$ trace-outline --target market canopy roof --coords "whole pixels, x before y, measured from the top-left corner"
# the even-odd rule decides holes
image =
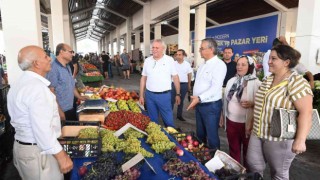
[[[77,40],[78,39],[89,38],[98,41],[103,37],[112,31],[118,26],[125,22],[127,18],[131,16],[143,8],[143,4],[151,0],[69,0],[69,12],[73,30]],[[279,11],[285,11],[291,8],[298,7],[299,0],[199,0],[199,2],[191,7],[191,10],[204,3],[207,3],[207,27],[213,26],[252,17]],[[178,8],[177,8],[155,19],[156,22],[167,22],[161,28],[162,36],[167,36],[179,33],[178,32]],[[50,14],[50,0],[40,0],[40,4],[41,12],[45,14]],[[190,31],[194,31],[195,15],[191,13],[190,16]],[[47,19],[43,14],[41,17],[42,25],[44,29],[48,27]],[[154,39],[154,31],[153,26],[155,23],[150,25],[152,26],[150,37]],[[143,32],[141,32],[140,41],[143,41]],[[44,38],[44,41],[48,41],[48,38]],[[144,27],[140,27],[141,31]],[[47,36],[45,32],[43,36]],[[135,39],[133,35],[131,39]]]

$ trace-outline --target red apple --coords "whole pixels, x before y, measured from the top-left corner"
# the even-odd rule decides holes
[[[187,135],[186,138],[188,141],[192,140],[192,136],[191,135]]]
[[[193,141],[193,145],[194,147],[198,147],[199,143],[198,141]]]
[[[184,152],[184,151],[180,149],[179,148],[176,152],[178,156],[183,156]]]
[[[183,147],[187,147],[189,145],[185,142],[181,142],[183,143],[181,144]]]
[[[193,149],[193,145],[191,144],[189,144],[188,147],[189,150],[192,150]]]
[[[81,166],[79,169],[79,174],[82,178],[87,172],[88,171],[86,166]]]

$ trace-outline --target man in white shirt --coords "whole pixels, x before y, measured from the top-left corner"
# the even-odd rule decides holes
[[[11,123],[15,130],[15,139],[13,151],[13,161],[22,179],[42,180],[43,179],[55,179],[53,180],[63,179],[63,173],[69,172],[73,167],[73,162],[62,148],[57,139],[61,134],[61,127],[59,113],[55,95],[50,91],[49,86],[50,82],[45,79],[46,74],[51,70],[51,58],[47,56],[43,49],[37,46],[28,46],[23,48],[19,51],[18,58],[19,67],[24,71],[22,75],[11,87],[8,93],[8,110],[11,117]]]
[[[191,65],[185,60],[184,60],[187,55],[183,49],[179,49],[176,53],[176,60],[174,63],[175,66],[179,77],[180,83],[181,101],[177,108],[177,119],[181,121],[186,121],[182,116],[183,105],[184,99],[188,91],[189,93],[191,89],[191,77],[193,70],[191,67]],[[174,108],[175,99],[176,93],[174,85],[172,82],[172,97],[171,101],[172,105],[172,108]]]
[[[304,76],[305,79],[307,79],[312,89],[314,89],[314,78],[313,74],[309,71],[308,70],[302,63],[298,63],[293,69],[295,71],[299,74],[303,76]]]
[[[221,116],[222,102],[221,100],[222,96],[222,87],[223,83],[227,70],[226,64],[217,57],[217,45],[216,41],[212,38],[207,38],[202,41],[201,46],[199,50],[202,58],[204,57],[205,63],[200,66],[197,72],[195,83],[193,91],[193,96],[191,96],[192,101],[187,109],[188,110],[195,107],[196,109],[196,127],[197,135],[202,142],[207,142],[210,148],[220,148],[220,141],[218,133],[220,114]]]
[[[177,93],[176,94],[175,100],[177,104],[180,104],[180,84],[178,75],[176,69],[174,65],[174,61],[172,57],[165,55],[166,46],[164,42],[160,39],[155,39],[152,44],[152,52],[153,56],[150,57],[145,60],[143,68],[142,75],[140,82],[140,97],[139,102],[144,106],[145,100],[150,119],[158,124],[159,111],[166,127],[170,126],[174,127],[172,106],[171,105],[171,81],[172,79]],[[146,99],[144,99],[144,94]]]
[[[265,78],[270,75],[272,74],[269,71],[269,66],[268,61],[269,63],[269,58],[271,51],[272,50],[269,50],[264,54],[263,59],[263,64],[264,78]],[[283,44],[284,45],[288,45],[288,44],[284,36],[279,36],[279,38],[276,38],[273,40],[272,47]]]

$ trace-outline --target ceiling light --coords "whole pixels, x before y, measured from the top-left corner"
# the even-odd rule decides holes
[[[166,21],[162,21],[161,24],[168,24],[168,22]]]
[[[195,9],[190,9],[190,14],[195,14]]]
[[[75,18],[78,20],[78,17]]]
[[[76,1],[75,5],[77,9],[78,6],[78,3]]]

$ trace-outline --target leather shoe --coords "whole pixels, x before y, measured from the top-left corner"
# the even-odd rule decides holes
[[[178,120],[183,121],[187,121],[182,117],[177,117]]]

